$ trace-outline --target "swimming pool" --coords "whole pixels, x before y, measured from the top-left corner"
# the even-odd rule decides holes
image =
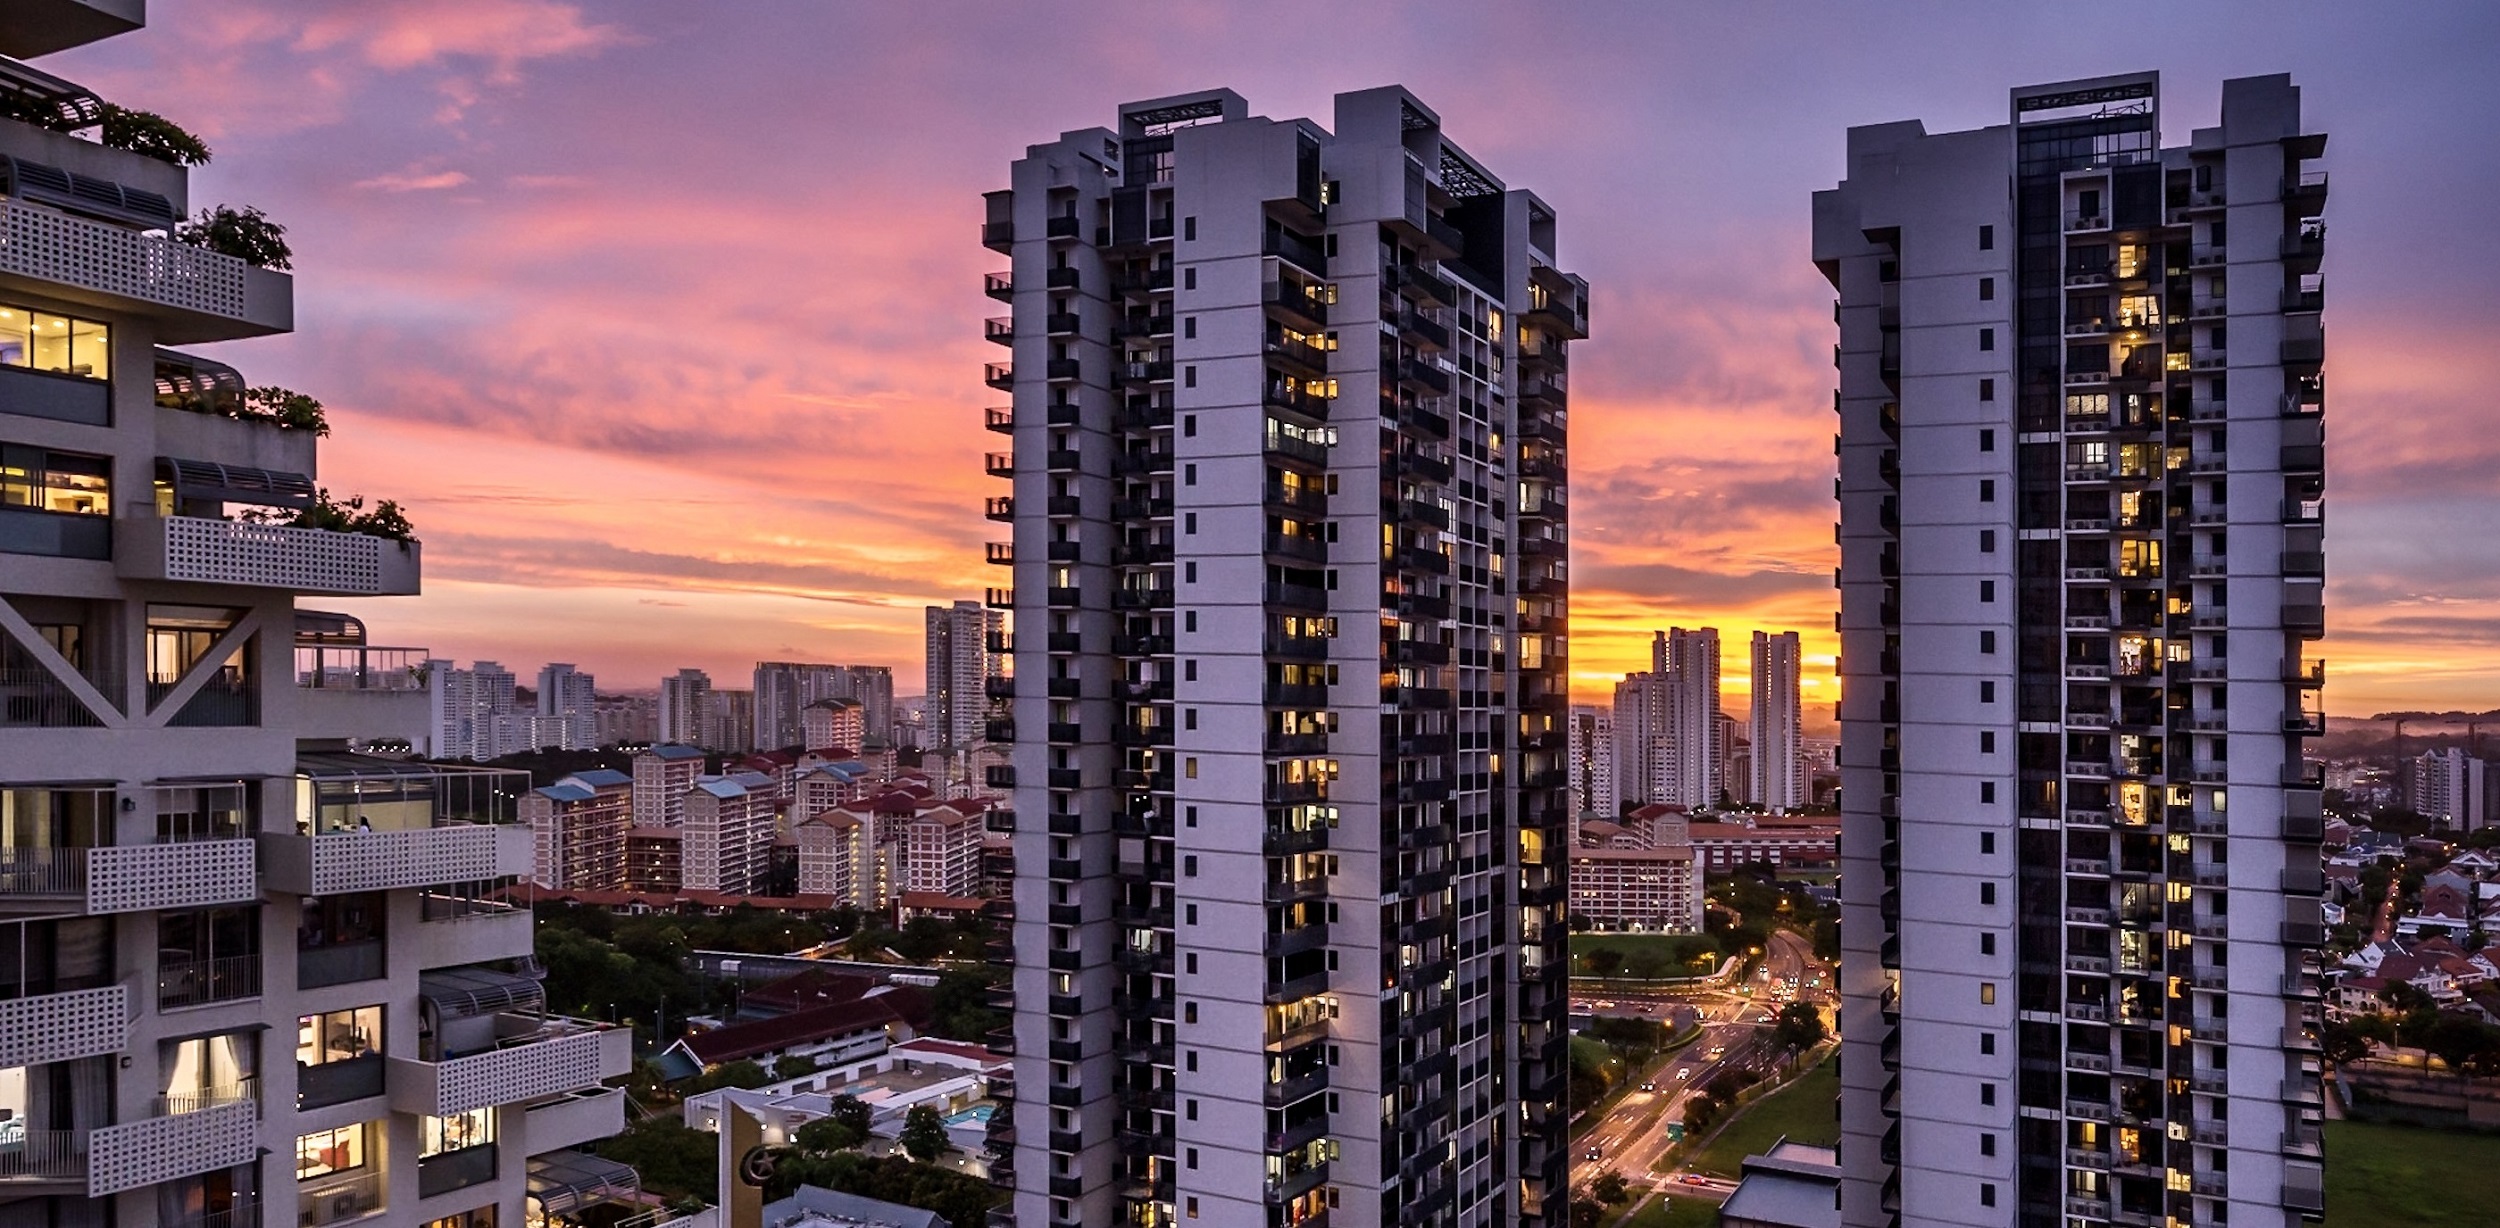
[[[948,1126],[954,1126],[971,1124],[986,1125],[990,1120],[995,1110],[995,1104],[982,1104],[946,1116],[943,1120]]]

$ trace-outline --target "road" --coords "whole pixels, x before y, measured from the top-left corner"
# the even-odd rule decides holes
[[[1657,1163],[1670,1144],[1669,1122],[1681,1123],[1685,1106],[1698,1089],[1725,1072],[1741,1068],[1762,1075],[1776,1062],[1766,1036],[1773,1013],[1789,1001],[1802,1000],[1826,1006],[1835,1000],[1832,967],[1815,959],[1807,939],[1777,930],[1768,943],[1761,963],[1741,992],[1721,991],[1686,996],[1621,995],[1573,1005],[1604,1015],[1662,1018],[1664,1013],[1681,1007],[1698,1013],[1703,1033],[1671,1058],[1642,1076],[1645,1085],[1628,1093],[1574,1144],[1574,1188],[1583,1191],[1600,1171],[1615,1170],[1637,1193],[1648,1188],[1721,1201],[1734,1189],[1732,1183],[1694,1173],[1654,1174]]]

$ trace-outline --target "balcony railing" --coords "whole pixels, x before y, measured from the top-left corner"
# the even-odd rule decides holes
[[[406,829],[337,831],[316,835],[262,834],[270,887],[300,895],[324,895],[436,885],[531,874],[533,858],[531,830],[515,825],[448,822],[436,826]]]
[[[163,237],[73,216],[19,200],[0,198],[0,272],[73,287],[107,298],[116,309],[158,318],[157,341],[177,344],[268,335],[292,330],[293,322],[292,278],[286,273],[257,268],[235,258]]]
[[[213,1089],[202,1094],[160,1098],[153,1116],[92,1131],[89,1138],[88,1190],[90,1197],[99,1197],[252,1162],[258,1153],[259,1106],[249,1087]]]
[[[92,915],[236,903],[259,898],[252,840],[232,839],[85,848],[23,848],[0,851],[0,896],[59,900],[67,909]]]
[[[398,1112],[440,1116],[582,1090],[627,1073],[632,1067],[632,1031],[590,1021],[512,1012],[497,1017],[498,1031],[505,1033],[492,1049],[438,1060],[391,1059],[388,1078],[391,1106]]]
[[[278,588],[304,593],[359,596],[416,595],[421,589],[421,545],[364,534],[197,517],[142,514],[123,517],[118,523],[115,567],[124,578]]]
[[[0,1068],[20,1067],[116,1053],[128,1046],[129,990],[121,984],[0,999]],[[0,1176],[6,1176],[5,1160],[0,1160]],[[6,1148],[5,1136],[0,1136],[0,1148]]]
[[[258,997],[262,992],[263,957],[257,954],[185,960],[163,960],[158,965],[158,1007],[163,1010]]]
[[[427,685],[421,668],[429,657],[429,650],[422,648],[298,644],[295,648],[296,685],[307,688],[364,691],[423,691]]]

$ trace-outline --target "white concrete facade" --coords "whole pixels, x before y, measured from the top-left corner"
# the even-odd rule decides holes
[[[1849,1225],[2095,1223],[2286,1225],[2321,1206],[2315,1047],[2319,794],[2300,739],[2316,735],[2319,670],[2300,653],[2322,625],[2319,255],[2325,179],[2307,168],[2325,138],[2301,131],[2297,91],[2284,76],[2226,81],[2221,126],[2161,149],[2155,74],[2017,89],[2008,126],[1937,135],[1909,121],[1851,130],[1848,179],[1815,198],[1815,260],[1838,291],[1842,634],[1843,1221]]]
[[[627,1070],[629,1033],[548,1017],[525,968],[534,944],[529,914],[462,888],[528,876],[531,836],[514,811],[527,777],[351,751],[350,743],[427,744],[433,736],[410,650],[371,648],[357,619],[295,608],[298,593],[414,594],[422,572],[419,543],[244,519],[246,508],[304,509],[316,487],[317,435],[243,414],[241,373],[168,347],[272,335],[292,329],[292,278],[146,232],[169,227],[93,201],[157,196],[179,217],[188,191],[184,170],[75,136],[0,118],[0,152],[15,159],[0,296],[12,320],[58,321],[57,334],[0,367],[0,469],[43,474],[45,497],[0,506],[0,948],[10,953],[0,990],[0,1224],[208,1228],[341,1222],[392,1228],[489,1213],[505,1226],[538,1221],[527,1187],[537,1158],[620,1129],[622,1094],[558,1121],[544,1110]],[[91,40],[62,24],[83,5],[43,5],[6,23],[0,55],[23,57]],[[36,200],[27,172],[72,163],[91,202]],[[68,104],[94,97],[34,72]],[[180,54],[180,30],[139,33]]]

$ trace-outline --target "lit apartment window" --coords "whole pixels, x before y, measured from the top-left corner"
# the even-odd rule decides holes
[[[384,1087],[382,1006],[374,1005],[300,1017],[297,1053],[299,1108],[310,1109],[383,1094]]]
[[[9,509],[104,517],[112,515],[110,458],[0,443],[0,514]],[[8,549],[12,535],[0,529],[0,549]]]
[[[103,380],[109,377],[109,326],[103,323],[38,312],[11,305],[0,305],[0,365],[16,367]]]
[[[433,1196],[493,1180],[496,1174],[495,1109],[481,1108],[449,1116],[420,1116],[419,1191],[421,1198]]]

